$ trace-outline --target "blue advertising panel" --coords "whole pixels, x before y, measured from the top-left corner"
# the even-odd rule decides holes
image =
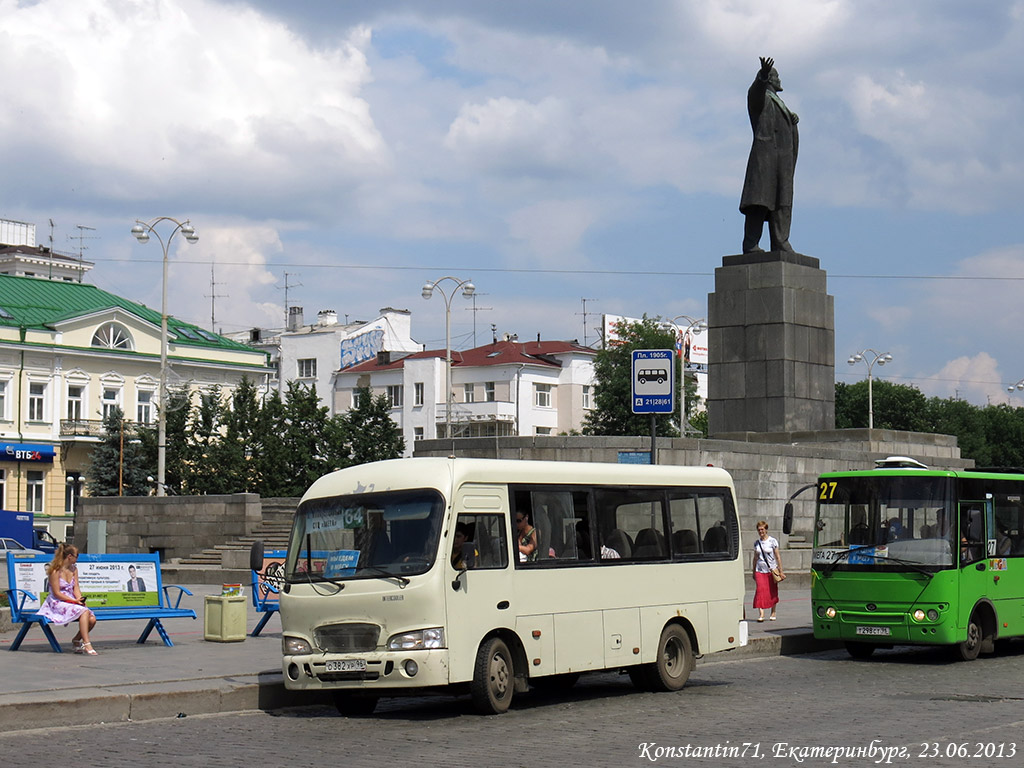
[[[632,355],[632,391],[631,400],[633,413],[673,413],[675,409],[674,397],[675,389],[674,367],[675,351],[670,349],[660,350],[633,350]]]

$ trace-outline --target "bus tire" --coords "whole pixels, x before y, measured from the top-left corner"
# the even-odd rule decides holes
[[[663,631],[658,643],[657,660],[647,668],[648,685],[652,691],[677,691],[684,687],[695,663],[690,637],[684,628],[677,624],[669,624]]]
[[[964,641],[957,644],[956,649],[961,660],[968,661],[975,660],[978,656],[981,650],[983,638],[983,631],[977,615],[977,612],[971,616],[967,626],[967,635]]]
[[[873,644],[861,642],[847,641],[845,647],[849,655],[855,659],[866,659],[872,656],[876,648]]]
[[[513,696],[515,682],[513,657],[504,641],[496,636],[485,641],[479,649],[474,668],[474,676],[469,688],[473,703],[478,712],[485,714],[502,714],[508,710]]]
[[[338,691],[333,694],[334,704],[339,714],[345,717],[366,717],[372,715],[378,703],[378,697],[372,696],[363,696],[355,695],[345,692]]]

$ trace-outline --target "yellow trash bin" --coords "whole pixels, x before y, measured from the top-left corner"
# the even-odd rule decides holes
[[[208,641],[221,642],[237,642],[244,641],[246,636],[246,596],[229,596],[209,595],[205,597],[204,634],[204,639]]]

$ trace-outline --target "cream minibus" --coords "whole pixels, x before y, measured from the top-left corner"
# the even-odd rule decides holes
[[[686,683],[697,656],[734,648],[747,642],[743,612],[744,578],[733,484],[727,472],[716,468],[448,458],[413,458],[363,464],[326,475],[309,487],[296,512],[280,590],[284,680],[289,690],[332,691],[339,711],[348,715],[371,714],[379,697],[434,691],[469,692],[477,709],[488,714],[506,712],[514,694],[534,685],[570,686],[582,672],[623,669],[644,690],[678,690]]]

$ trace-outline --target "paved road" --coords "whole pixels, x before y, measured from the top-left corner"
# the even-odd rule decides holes
[[[230,766],[341,765],[349,767],[405,765],[484,766],[615,766],[648,764],[738,766],[908,765],[915,766],[1015,766],[1024,763],[1024,643],[1016,643],[1000,655],[968,663],[951,662],[947,653],[936,649],[900,649],[878,652],[870,661],[851,661],[844,652],[709,662],[698,665],[686,689],[676,694],[635,693],[627,678],[609,674],[586,677],[570,694],[530,694],[519,696],[508,714],[491,718],[473,715],[467,699],[447,697],[385,700],[371,720],[345,719],[326,708],[204,716],[111,725],[49,729],[0,737],[0,754],[23,754],[31,743],[56,763],[83,768],[90,766]],[[746,757],[693,756],[692,750],[744,749]],[[804,753],[836,747],[866,750],[852,757]],[[664,750],[671,746],[681,751],[674,756]]]

